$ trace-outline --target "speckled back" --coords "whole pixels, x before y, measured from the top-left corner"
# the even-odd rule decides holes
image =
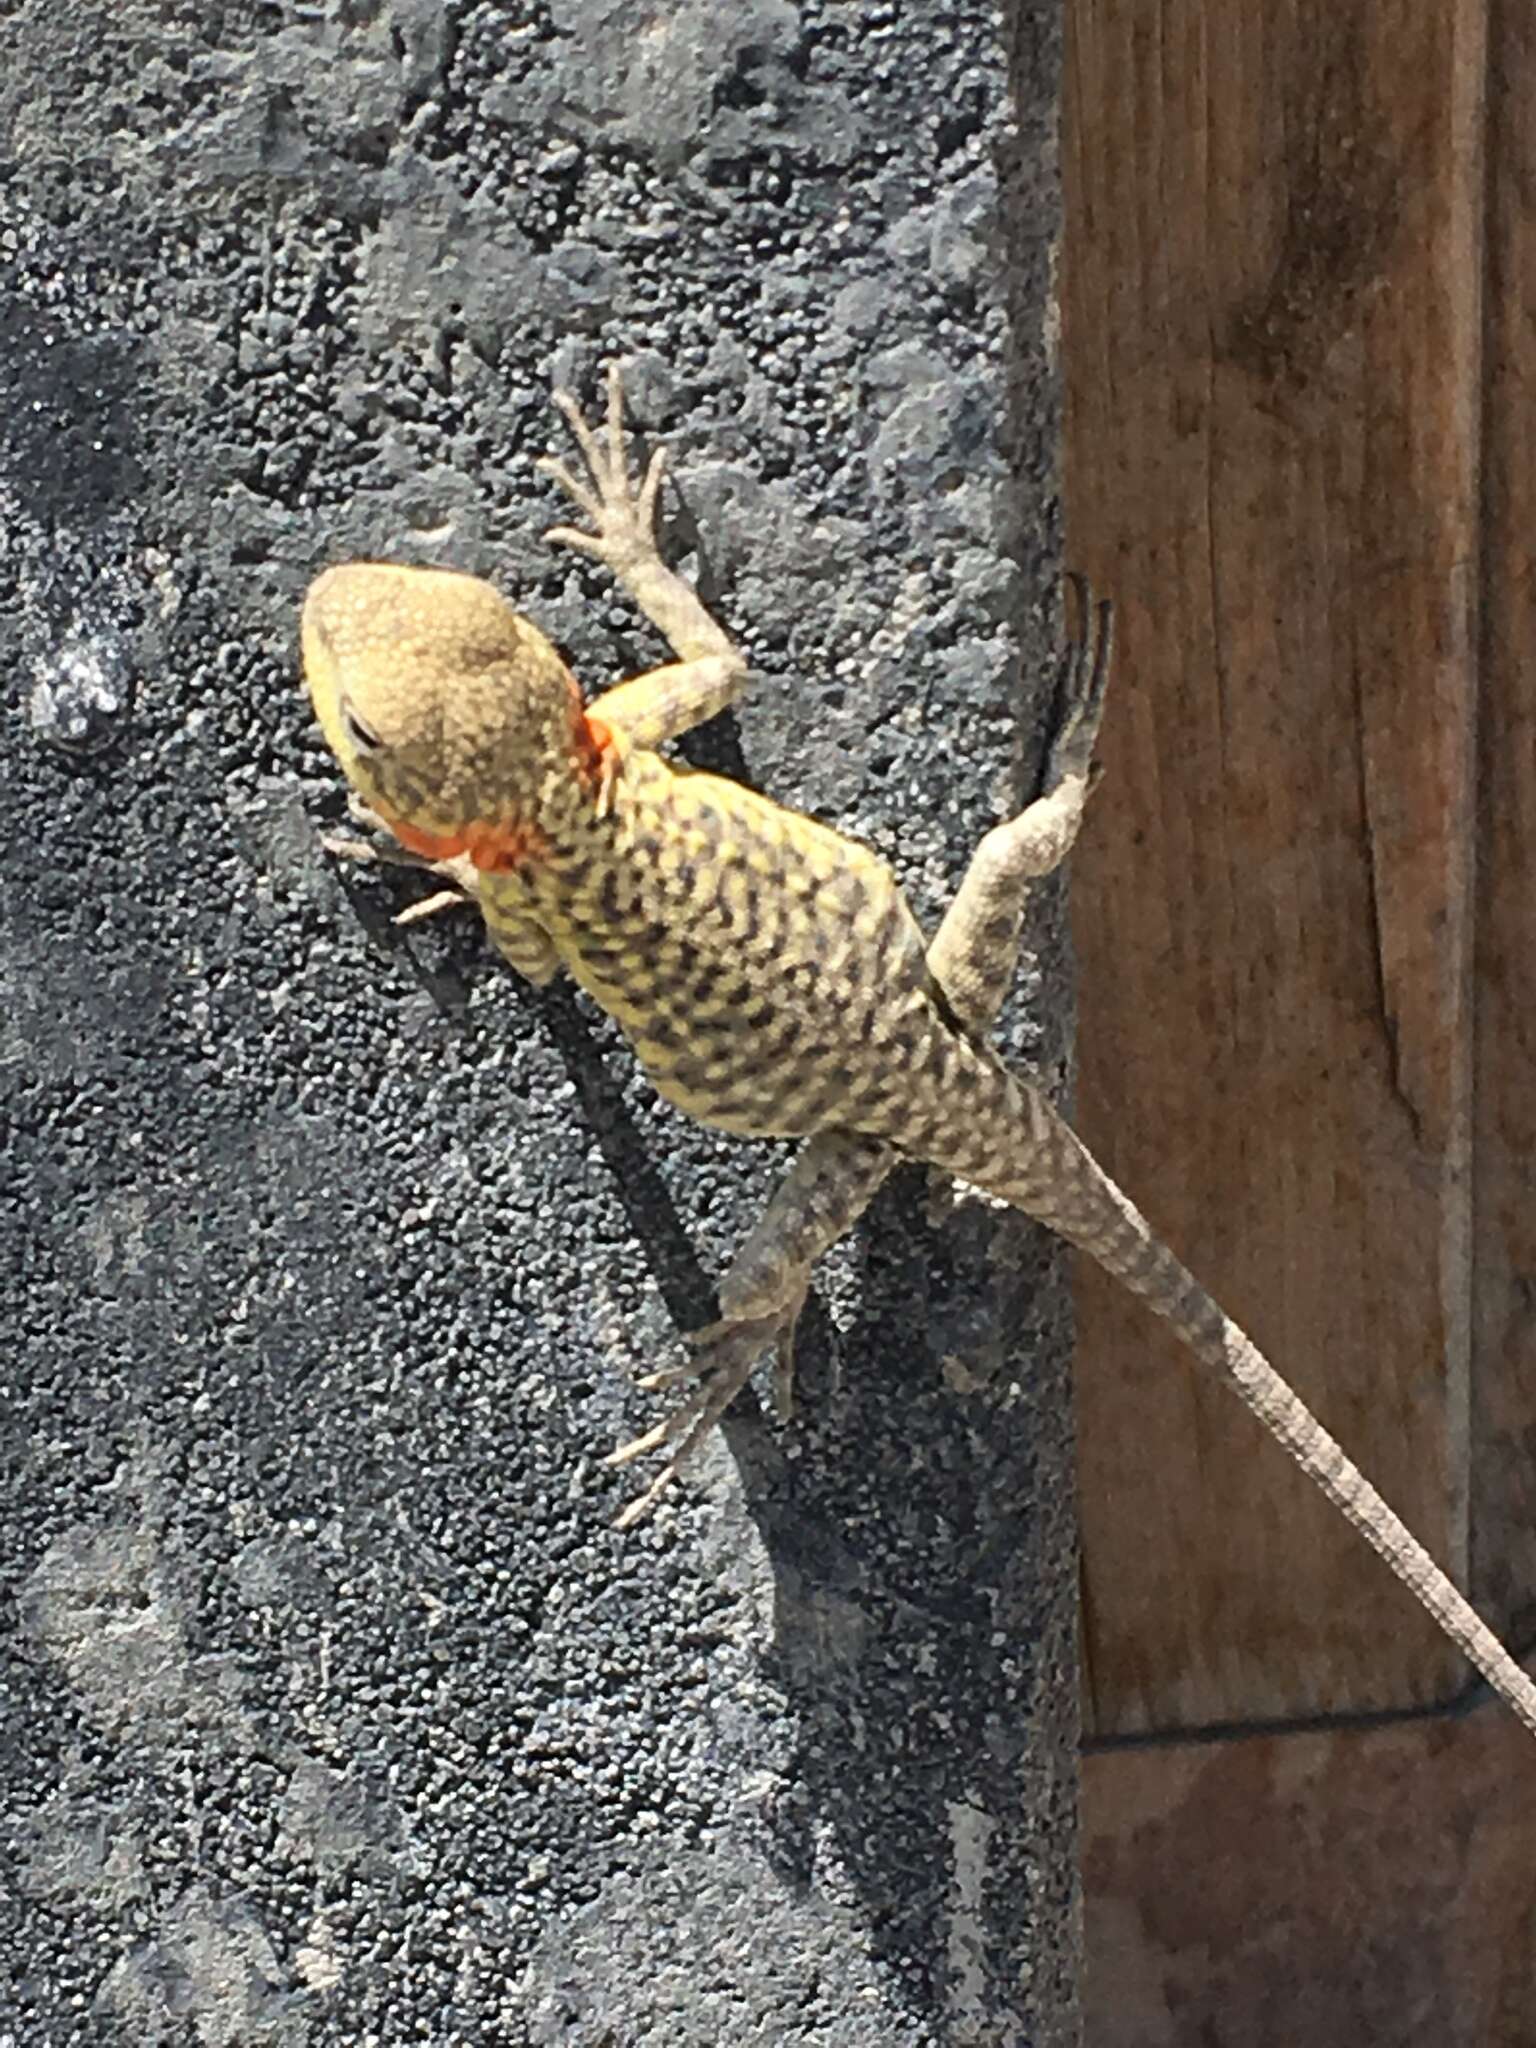
[[[600,845],[543,864],[514,886],[519,910],[533,909],[577,981],[621,1024],[661,1093],[700,1119],[752,1136],[800,1136],[829,1125],[860,1126],[914,1089],[914,1064],[943,1032],[921,933],[886,864],[858,843],[728,780],[674,769],[652,753],[637,752],[626,759]]]

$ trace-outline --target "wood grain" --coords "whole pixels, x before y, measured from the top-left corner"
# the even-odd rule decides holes
[[[1076,0],[1069,13],[1064,325],[1068,558],[1118,599],[1122,654],[1103,751],[1107,774],[1074,868],[1074,922],[1081,965],[1079,1123],[1094,1149],[1456,1576],[1466,1572],[1472,1324],[1508,1321],[1531,1257],[1515,1230],[1499,1283],[1473,1261],[1473,874],[1481,471],[1484,46],[1480,8],[1287,0],[1254,9],[1208,0]],[[1085,1271],[1079,1297],[1085,1623],[1092,1725],[1103,1731],[1179,1728],[1435,1701],[1462,1684],[1459,1666],[1405,1593],[1224,1391],[1201,1384],[1179,1348],[1113,1287]],[[1530,746],[1503,794],[1513,842],[1496,859],[1529,868]],[[1480,1399],[1478,1431],[1512,1463],[1522,1406]],[[1506,1173],[1479,1196],[1530,1218],[1529,1188]],[[1529,1434],[1510,1509],[1531,1516]],[[1529,463],[1509,499],[1530,532]],[[1496,629],[1533,643],[1525,611]],[[1531,1015],[1528,983],[1513,978],[1508,999]]]
[[[1493,13],[1489,51],[1485,399],[1483,424],[1482,701],[1479,744],[1474,1147],[1474,1367],[1472,1383],[1472,1591],[1518,1645],[1536,1639],[1536,572],[1536,134],[1529,115],[1536,84],[1536,17],[1529,8],[1503,7]]]
[[[1487,1707],[1462,1720],[1106,1753],[1087,1758],[1082,1827],[1087,1965],[1084,2036],[1090,2048],[1433,2048],[1529,2048],[1536,2035],[1536,1900],[1531,1871],[1531,1801],[1536,1792],[1536,1749],[1514,1719]]]

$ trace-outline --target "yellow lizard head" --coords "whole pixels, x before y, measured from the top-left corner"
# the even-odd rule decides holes
[[[304,602],[301,631],[304,667],[312,701],[328,742],[354,788],[405,845],[434,859],[466,853],[482,870],[517,866],[539,838],[551,805],[568,804],[599,771],[602,733],[587,725],[575,679],[546,637],[479,578],[443,570],[357,563],[329,569],[312,584]]]

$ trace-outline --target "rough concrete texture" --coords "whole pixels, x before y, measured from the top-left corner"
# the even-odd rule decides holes
[[[567,990],[536,996],[499,968],[465,915],[392,930],[411,878],[337,872],[315,843],[342,793],[295,686],[295,605],[312,572],[356,552],[453,563],[491,574],[556,632],[593,686],[650,663],[660,649],[596,568],[542,544],[557,503],[531,465],[553,437],[548,387],[626,355],[638,417],[675,455],[670,542],[743,638],[759,673],[752,700],[686,749],[851,826],[891,856],[930,916],[1038,753],[1056,609],[1048,258],[1055,231],[1055,9],[942,0],[531,0],[528,6],[325,0],[311,7],[29,0],[9,10],[0,98],[0,455],[8,692],[3,777],[5,1465],[0,2044],[802,2044],[1057,2043],[1074,2037],[1073,1582],[1061,1269],[1038,1234],[908,1172],[826,1269],[803,1343],[802,1417],[786,1430],[746,1402],[671,1508],[628,1538],[608,1526],[635,1481],[596,1462],[652,1413],[631,1375],[675,1353],[782,1160],[690,1127],[651,1098],[613,1029]],[[1063,998],[1050,904],[1010,1038],[1059,1079]]]

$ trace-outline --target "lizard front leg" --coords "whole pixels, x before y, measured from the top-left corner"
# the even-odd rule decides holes
[[[348,797],[348,816],[369,836],[359,839],[342,834],[324,833],[319,840],[324,850],[337,857],[361,863],[409,867],[446,880],[450,886],[399,910],[392,921],[400,926],[416,922],[444,910],[478,902],[479,875],[467,856],[435,860],[404,847],[379,817],[353,792]]]
[[[655,1391],[695,1378],[702,1382],[694,1396],[605,1461],[619,1466],[673,1441],[677,1447],[650,1485],[618,1516],[617,1527],[628,1527],[647,1513],[740,1392],[764,1350],[774,1350],[776,1406],[782,1420],[790,1414],[795,1332],[816,1261],[854,1225],[899,1160],[894,1148],[860,1133],[831,1130],[810,1138],[738,1252],[720,1287],[722,1319],[688,1338],[693,1355],[687,1364],[648,1375],[638,1384]],[[1108,602],[1094,603],[1085,581],[1072,577],[1080,615],[1065,655],[1058,693],[1060,712],[1038,799],[984,837],[928,951],[927,964],[960,1026],[980,1036],[993,1025],[1015,972],[1029,885],[1058,868],[1075,841],[1094,781],[1093,758],[1112,656],[1112,612]]]
[[[543,928],[530,913],[517,882],[479,871],[467,855],[435,860],[406,848],[356,794],[349,798],[349,815],[370,834],[366,841],[337,834],[322,834],[321,845],[335,856],[361,862],[406,866],[446,880],[450,886],[399,910],[391,921],[402,927],[445,910],[468,904],[479,907],[489,936],[511,967],[536,986],[545,986],[560,969],[559,955]]]
[[[564,524],[551,529],[546,538],[598,558],[610,568],[648,618],[669,641],[680,660],[609,689],[590,706],[590,715],[631,746],[654,748],[716,714],[738,696],[747,675],[746,661],[688,584],[664,563],[655,540],[655,519],[664,470],[663,451],[656,449],[637,491],[632,480],[625,448],[622,377],[615,363],[608,368],[608,414],[601,434],[590,428],[570,393],[557,390],[554,401],[568,422],[585,461],[588,479],[580,479],[556,458],[544,458],[539,465],[573,499],[593,525],[591,533]]]

